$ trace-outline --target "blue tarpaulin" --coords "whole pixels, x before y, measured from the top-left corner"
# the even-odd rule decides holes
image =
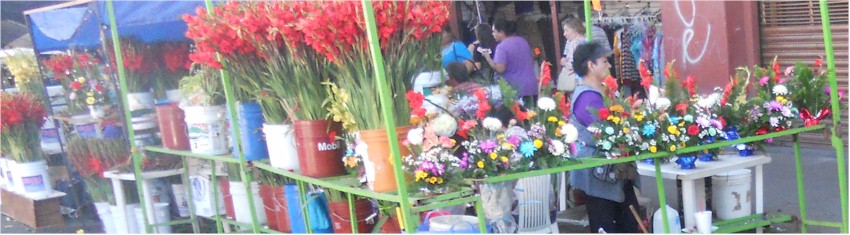
[[[104,36],[109,39],[109,22],[106,1],[97,1],[74,6],[28,14],[32,34],[33,44],[36,51],[42,52],[75,48],[90,48],[100,46],[102,42],[100,30],[102,25],[104,32]],[[183,35],[188,27],[182,19],[183,14],[195,14],[195,8],[204,6],[204,1],[114,1],[113,4],[116,18],[117,30],[120,37],[132,37],[146,42],[169,41],[181,41],[190,40]]]

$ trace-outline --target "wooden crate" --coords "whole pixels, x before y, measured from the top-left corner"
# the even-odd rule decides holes
[[[57,226],[64,226],[64,219],[60,210],[61,198],[66,195],[61,192],[55,191],[46,197],[33,199],[5,188],[0,188],[0,199],[3,203],[0,207],[0,211],[7,216],[29,226],[34,229],[38,229]]]

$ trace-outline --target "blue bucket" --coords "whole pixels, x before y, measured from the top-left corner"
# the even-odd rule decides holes
[[[301,208],[301,203],[299,195],[299,190],[295,184],[285,184],[284,189],[291,229],[291,232],[296,234],[301,233],[306,233],[306,226],[304,220],[303,214]]]
[[[330,220],[327,206],[327,202],[323,194],[314,194],[308,201],[308,212],[311,216],[311,227],[314,233],[334,233]],[[294,184],[285,184],[284,187],[288,213],[290,221],[291,230],[292,234],[307,233],[305,221],[301,208],[301,202],[298,187]],[[319,221],[317,220],[322,220],[325,222]]]
[[[266,143],[261,130],[264,121],[263,118],[262,111],[258,103],[252,102],[246,102],[241,104],[238,112],[239,118],[239,123],[242,145],[246,160],[250,161],[268,158],[268,152]]]

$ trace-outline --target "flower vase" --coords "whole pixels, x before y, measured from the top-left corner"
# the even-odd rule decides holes
[[[736,147],[737,151],[738,149],[739,156],[744,157],[752,156],[753,154],[753,148],[751,145],[747,144],[738,144]]]
[[[105,115],[105,111],[102,105],[88,105],[89,113],[90,114],[92,118],[99,119],[103,118],[107,115]]]
[[[674,162],[679,165],[681,169],[687,170],[691,169],[695,169],[695,163],[697,159],[698,158],[694,155],[681,155],[683,156],[678,156],[678,159]]]
[[[705,152],[698,154],[698,160],[704,162],[706,162],[715,161],[715,154],[712,153],[707,150],[705,150]]]
[[[654,165],[655,159],[653,158],[649,158],[645,159],[639,160],[643,163],[651,165]]]
[[[515,233],[518,226],[511,213],[512,204],[515,199],[514,189],[517,182],[517,180],[511,180],[495,183],[481,183],[478,187],[484,209],[485,216],[488,222],[488,225],[492,226],[493,233]]]

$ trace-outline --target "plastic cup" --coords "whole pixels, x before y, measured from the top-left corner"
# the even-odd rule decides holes
[[[712,211],[701,211],[695,213],[695,218],[697,229],[697,231],[701,234],[710,234],[712,229],[712,224],[711,226],[712,218]]]

